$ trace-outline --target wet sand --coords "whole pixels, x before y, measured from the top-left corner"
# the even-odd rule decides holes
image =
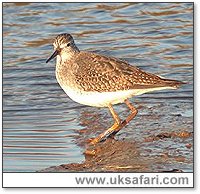
[[[42,170],[39,172],[185,172],[181,169],[177,169],[172,163],[180,163],[187,162],[184,156],[175,156],[171,154],[164,152],[161,154],[156,155],[148,154],[145,155],[140,152],[140,148],[141,144],[129,139],[130,140],[117,140],[108,138],[106,141],[99,143],[94,146],[88,146],[84,153],[85,157],[85,161],[81,163],[76,163],[64,164],[57,166],[53,166]],[[144,138],[144,142],[151,142],[156,144],[156,141],[161,141],[165,139],[173,139],[178,138],[185,139],[189,138],[193,135],[191,132],[184,131],[177,133],[161,133],[155,136],[149,136],[148,138]],[[192,149],[193,145],[191,144],[185,144],[186,149]]]

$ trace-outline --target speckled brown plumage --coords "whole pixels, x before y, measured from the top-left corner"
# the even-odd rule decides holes
[[[112,57],[98,54],[90,52],[80,51],[76,46],[74,42],[73,37],[69,34],[61,34],[56,37],[54,44],[55,51],[53,55],[47,60],[47,62],[56,56],[57,56],[56,72],[56,76],[59,83],[63,89],[68,90],[65,88],[73,88],[76,90],[87,92],[107,92],[126,91],[135,89],[140,90],[151,89],[151,87],[153,92],[157,88],[177,88],[182,82],[174,80],[165,79],[153,74],[145,72],[142,70],[134,66],[129,64],[125,61]]]
[[[123,61],[116,58],[105,56],[100,55],[93,53],[85,52],[81,51],[76,57],[73,63],[78,64],[78,68],[74,68],[73,72],[75,76],[77,84],[81,86],[84,91],[110,92],[121,90],[139,89],[148,88],[162,87],[167,86],[176,87],[182,83],[174,80],[164,79],[156,75],[145,72],[134,66],[129,65],[126,61]]]

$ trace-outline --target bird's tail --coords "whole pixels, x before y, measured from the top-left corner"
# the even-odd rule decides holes
[[[180,81],[169,79],[163,79],[164,83],[165,81],[166,86],[168,86],[177,89],[175,88],[179,88],[181,85],[186,84],[188,83]]]

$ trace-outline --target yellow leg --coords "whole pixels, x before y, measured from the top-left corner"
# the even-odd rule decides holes
[[[95,138],[89,143],[94,144],[95,144],[99,142],[103,139],[111,134],[120,127],[121,123],[120,119],[117,114],[114,110],[112,106],[113,105],[109,105],[108,107],[115,121],[115,123],[108,129],[104,132],[99,135],[99,136]]]
[[[108,107],[115,121],[115,123],[108,129],[104,132],[99,135],[99,136],[95,138],[90,141],[91,144],[95,144],[99,142],[106,137],[115,137],[113,136],[117,133],[126,125],[135,117],[138,112],[138,110],[132,105],[128,99],[124,101],[128,107],[131,111],[131,114],[122,122],[121,123],[120,119],[117,114],[114,110],[112,106],[110,104]]]
[[[115,130],[111,135],[110,133],[110,137],[115,137],[113,136],[117,133],[126,125],[135,117],[138,112],[138,110],[132,105],[128,99],[124,101],[128,107],[131,111],[131,113],[120,125],[116,130],[115,128]]]
[[[132,105],[128,99],[126,100],[125,101],[126,105],[128,106],[131,111],[131,114],[127,117],[128,118],[121,123],[124,125],[124,126],[130,122],[136,115],[138,112],[138,110]]]

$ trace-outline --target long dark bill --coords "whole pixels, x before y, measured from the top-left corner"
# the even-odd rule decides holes
[[[46,63],[47,63],[58,55],[58,51],[56,49],[55,52],[47,59]]]

